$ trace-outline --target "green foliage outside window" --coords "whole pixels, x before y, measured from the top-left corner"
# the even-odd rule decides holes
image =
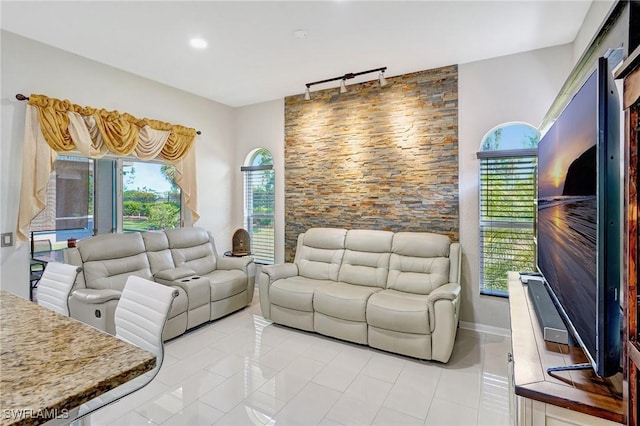
[[[126,165],[123,171],[123,201],[122,205],[123,227],[124,231],[138,231],[167,229],[180,227],[181,196],[179,187],[176,182],[176,174],[174,166],[149,163],[133,162]],[[153,177],[149,184],[140,186],[140,182],[149,182],[149,176]]]
[[[485,137],[482,144],[480,179],[480,247],[481,251],[480,268],[480,286],[483,293],[506,295],[507,289],[507,271],[535,270],[535,234],[534,225],[536,213],[536,179],[535,172],[536,156],[529,151],[518,155],[518,151],[535,148],[539,139],[539,132],[530,126],[521,124],[512,124],[497,128]],[[511,151],[508,156],[506,151]]]
[[[160,204],[156,204],[150,207],[148,222],[151,229],[168,229],[178,227],[180,216],[180,208],[168,203],[162,203]]]

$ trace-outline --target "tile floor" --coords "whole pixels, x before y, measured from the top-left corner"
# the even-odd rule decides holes
[[[262,318],[257,296],[250,307],[190,332],[167,343],[165,361],[157,377],[143,389],[91,415],[89,425],[413,425],[507,425],[509,421],[509,401],[507,375],[507,356],[510,338],[460,329],[449,364],[422,361],[271,324]]]

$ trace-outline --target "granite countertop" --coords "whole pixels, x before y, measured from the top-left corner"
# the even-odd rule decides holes
[[[154,368],[157,360],[154,355],[122,340],[78,321],[61,315],[5,291],[0,291],[0,425],[35,425],[44,423],[57,415],[63,416],[72,409]]]

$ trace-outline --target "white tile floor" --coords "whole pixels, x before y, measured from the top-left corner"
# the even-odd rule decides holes
[[[91,415],[90,425],[411,425],[505,425],[509,423],[507,369],[508,338],[459,329],[451,361],[447,364],[421,361],[271,324],[262,317],[256,295],[250,307],[190,332],[167,343],[165,361],[157,377],[145,388]]]

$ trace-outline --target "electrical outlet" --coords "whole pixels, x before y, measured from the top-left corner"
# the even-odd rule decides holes
[[[13,246],[13,235],[12,231],[7,233],[2,233],[0,237],[1,238],[1,242],[0,246],[3,247],[8,247]]]

